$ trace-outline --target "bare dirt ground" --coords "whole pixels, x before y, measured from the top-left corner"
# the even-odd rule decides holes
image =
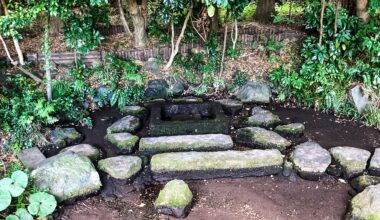
[[[299,178],[294,182],[289,181],[288,179],[280,176],[270,177],[235,179],[220,179],[204,181],[188,181],[189,185],[194,193],[195,201],[192,209],[189,215],[186,219],[191,220],[203,220],[214,219],[223,220],[266,219],[270,220],[277,219],[303,219],[307,220],[314,219],[341,219],[345,214],[347,201],[350,199],[350,186],[346,184],[327,176],[318,182],[314,182],[303,180]],[[153,202],[156,195],[157,197],[159,187],[145,189],[142,193],[134,192],[122,199],[107,202],[102,200],[100,196],[90,198],[60,209],[57,219],[72,220],[136,219],[175,219],[170,217],[155,214],[153,207]]]

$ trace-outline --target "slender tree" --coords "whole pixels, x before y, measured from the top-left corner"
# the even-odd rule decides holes
[[[123,0],[125,1],[128,8],[128,11],[132,19],[134,30],[134,39],[135,43],[134,44],[136,48],[146,47],[148,43],[148,39],[146,29],[146,22],[143,14],[141,9],[141,5],[138,4],[137,0]],[[146,0],[140,3],[142,3],[146,4]]]
[[[260,22],[262,22],[266,23],[272,21],[272,17],[275,13],[275,0],[258,0],[256,12],[254,16],[254,19]]]

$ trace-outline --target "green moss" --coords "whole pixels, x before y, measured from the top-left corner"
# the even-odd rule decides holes
[[[284,125],[280,125],[275,128],[275,131],[280,133],[296,135],[294,134],[302,134],[304,132],[305,128],[303,124],[299,123],[293,123],[295,124]]]
[[[165,187],[160,192],[158,197],[155,201],[155,207],[163,207],[161,206],[172,208],[185,208],[185,207],[190,205],[192,201],[193,196],[191,191],[187,184],[184,181],[180,180],[173,180],[169,182],[165,185]]]
[[[105,138],[105,139],[118,148],[123,150],[133,148],[139,140],[139,137],[137,136],[131,135],[127,133],[118,133],[114,134],[107,134]],[[127,137],[122,140],[116,138],[117,135],[121,135],[119,134],[124,134],[129,137]]]

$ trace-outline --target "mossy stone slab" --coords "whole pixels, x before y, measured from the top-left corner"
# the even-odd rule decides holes
[[[222,177],[262,176],[267,175],[277,174],[282,171],[283,160],[283,156],[278,150],[272,149],[274,150],[259,150],[237,151],[199,152],[183,152],[156,154],[152,158],[150,163],[152,172],[155,179],[159,181],[163,181],[173,179],[206,179]]]
[[[247,128],[242,128],[237,130],[236,138],[236,142],[243,145],[254,148],[265,149],[277,149],[281,151],[285,150],[286,149],[291,146],[291,142],[278,134],[272,131],[267,130],[263,128],[257,127],[245,127]]]
[[[141,124],[140,125],[140,120],[139,118],[134,116],[129,115],[120,119],[114,123],[107,129],[107,133],[109,134],[113,133],[117,133],[130,132],[128,133],[134,132],[138,129],[140,128]]]
[[[275,128],[275,132],[276,132],[285,137],[300,137],[303,135],[305,128],[305,126],[301,123],[294,123],[290,124],[284,125],[279,125]]]
[[[348,220],[375,220],[380,219],[380,184],[370,186],[365,189],[360,193],[353,197],[350,203],[350,210],[347,215],[346,218]]]
[[[51,131],[50,140],[52,144],[52,145],[58,148],[62,148],[67,146],[70,145],[80,142],[83,138],[82,134],[81,134],[74,128],[57,128]]]
[[[62,149],[61,152],[61,153],[69,151],[76,153],[80,155],[86,156],[92,160],[93,161],[95,161],[99,159],[100,155],[100,150],[93,146],[88,144],[78,144],[80,145],[76,145]]]
[[[229,135],[219,134],[207,134],[205,135],[190,135],[168,136],[154,137],[142,138],[139,143],[139,151],[149,154],[168,152],[193,151],[207,151],[228,150],[233,148],[233,143],[232,139]]]
[[[344,178],[349,179],[358,176],[364,172],[367,166],[367,162],[372,154],[369,151],[357,148],[345,146],[340,146],[338,147],[334,147],[329,150],[334,159],[343,170],[343,172]]]
[[[117,148],[118,153],[127,154],[132,153],[135,149],[135,147],[138,141],[139,141],[139,137],[131,134],[129,133],[111,133],[113,134],[108,134],[105,136],[105,140],[112,145]]]
[[[328,167],[331,163],[331,155],[326,149],[322,148],[319,144],[315,142],[310,141],[301,144],[295,147],[295,150],[291,153],[290,158],[294,166],[294,168],[302,178],[310,180],[318,180],[325,172]]]
[[[249,126],[253,126],[269,128],[275,127],[277,125],[281,123],[281,121],[279,117],[271,112],[260,107],[254,107],[252,110],[252,116],[248,117],[246,124]]]
[[[141,119],[146,119],[144,118],[148,115],[148,111],[145,107],[139,106],[125,106],[120,109],[120,111],[124,114],[134,116],[135,116]]]
[[[220,103],[223,109],[226,114],[232,116],[236,115],[240,112],[243,107],[243,103],[241,101],[232,99],[222,99],[220,100],[216,100],[216,102]]]
[[[49,158],[40,163],[36,169],[31,172],[31,177],[33,178],[35,186],[40,189],[48,189],[49,192],[56,197],[58,201],[63,201],[90,194],[98,191],[102,185],[98,174],[94,166],[89,158],[72,152],[65,152]]]
[[[154,203],[156,210],[160,213],[171,215],[177,218],[183,218],[187,215],[191,205],[193,197],[193,195],[190,189],[186,183],[182,180],[173,180],[168,182],[160,192],[157,198]]]
[[[132,177],[138,173],[141,170],[142,166],[142,161],[140,157],[136,156],[118,156],[114,157],[103,159],[98,162],[98,169],[106,173],[113,178],[122,180],[126,180]]]

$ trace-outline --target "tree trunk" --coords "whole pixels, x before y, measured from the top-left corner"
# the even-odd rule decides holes
[[[122,5],[121,0],[117,0],[118,5],[119,15],[123,25],[124,29],[124,31],[125,31],[127,35],[131,36],[133,35],[129,28],[128,22],[127,22],[124,11]]]
[[[234,19],[234,22],[232,23],[231,34],[232,46],[233,50],[237,49],[236,48],[236,46],[238,39],[238,24],[237,19]]]
[[[21,48],[20,49],[19,43],[17,39],[13,37],[13,41],[18,57],[19,63],[20,65],[24,65],[25,64],[24,59]],[[8,16],[9,15],[7,5],[5,1],[6,0],[1,0],[1,4],[3,8],[4,14],[4,15]]]
[[[215,13],[213,17],[211,17],[211,24],[210,22],[211,27],[211,31],[216,33],[217,32],[218,32],[220,26],[219,21],[219,17],[220,9],[217,7],[215,7]]]
[[[145,22],[145,19],[142,13],[139,5],[138,5],[136,0],[127,0],[128,10],[131,16],[133,23],[134,29],[134,33],[135,47],[139,48],[144,47],[147,45],[148,41]]]
[[[173,63],[175,57],[179,51],[180,44],[182,39],[184,36],[186,28],[191,16],[192,16],[192,8],[190,8],[188,13],[183,24],[180,35],[179,36],[176,43],[174,44],[175,31],[174,30],[174,26],[173,22],[171,26],[172,32],[172,49],[170,58],[164,69],[167,70],[170,68]]]
[[[64,25],[62,21],[58,17],[52,16],[49,21],[50,22],[49,27],[49,34],[52,36],[56,36],[60,33],[62,32]]]
[[[335,11],[334,26],[334,37],[337,33],[337,23],[339,16],[339,12],[341,5],[341,0],[337,0],[336,3],[335,7]]]
[[[46,20],[44,37],[43,42],[42,48],[42,52],[44,56],[45,63],[44,65],[46,81],[46,90],[47,98],[50,102],[53,99],[52,94],[52,87],[51,68],[51,50],[50,45],[49,26],[50,21],[49,16]]]
[[[356,12],[355,1],[351,0],[342,0],[342,7],[348,10],[349,14],[350,15],[354,15]]]
[[[265,23],[270,22],[272,21],[272,17],[275,13],[275,0],[258,0],[256,12],[254,16],[254,19],[260,22],[264,22]]]
[[[222,56],[221,61],[220,68],[219,77],[220,79],[223,74],[224,70],[224,63],[225,53],[227,45],[227,41],[228,27],[227,23],[225,23],[224,37],[223,44]]]
[[[362,19],[364,23],[368,23],[370,16],[368,12],[368,0],[356,0],[356,15],[361,19]]]
[[[320,45],[322,44],[323,36],[324,23],[323,22],[325,10],[326,5],[326,1],[325,0],[321,0],[321,9],[320,22],[319,39],[318,44]]]

